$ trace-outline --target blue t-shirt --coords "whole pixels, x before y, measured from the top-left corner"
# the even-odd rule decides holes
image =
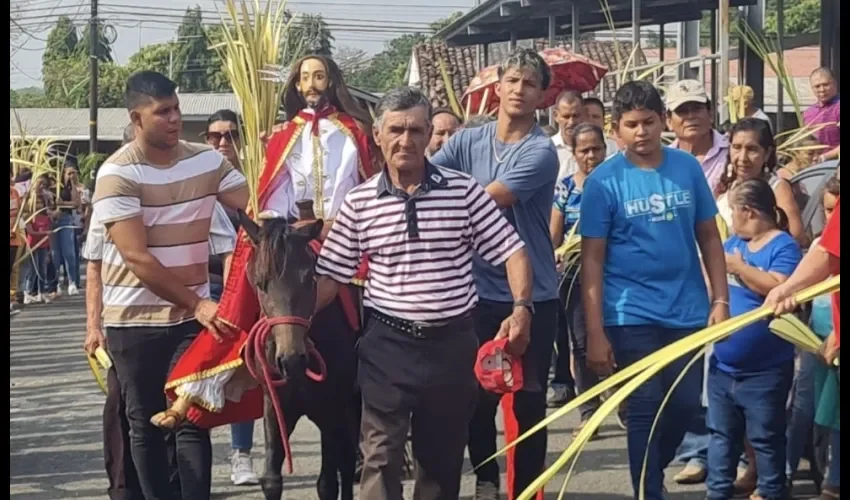
[[[495,139],[496,122],[480,127],[460,130],[431,160],[433,164],[464,172],[472,176],[484,187],[496,181],[505,185],[517,199],[516,205],[503,210],[503,214],[515,228],[526,246],[533,272],[533,300],[538,302],[558,299],[558,279],[549,229],[552,201],[559,165],[556,151],[549,137],[536,125],[520,143],[504,144]],[[478,295],[481,299],[500,302],[514,302],[508,283],[505,266],[493,267],[475,254],[473,265],[473,274]]]
[[[794,346],[772,333],[769,328],[770,320],[764,320],[733,333],[729,338],[715,344],[713,358],[718,368],[729,373],[745,373],[762,371],[793,359],[794,355]],[[797,243],[788,233],[782,232],[776,236],[757,252],[753,252],[748,249],[747,242],[734,235],[724,244],[726,253],[740,252],[745,263],[762,271],[779,273],[788,277],[792,274],[801,260],[801,252]],[[765,297],[747,287],[737,276],[729,275],[730,315],[734,317],[760,308],[764,303]]]
[[[579,221],[582,189],[578,187],[575,182],[574,175],[570,175],[559,182],[557,186],[553,202],[553,208],[564,215],[564,233],[565,237],[572,229],[575,224]]]
[[[593,171],[585,182],[582,198],[580,231],[583,238],[607,239],[607,246],[603,282],[603,317],[605,326],[654,326],[673,329],[703,328],[706,324],[709,312],[709,301],[696,240],[696,225],[714,219],[717,213],[716,203],[698,161],[691,154],[664,147],[662,165],[654,169],[643,169],[632,164],[625,155],[618,155],[607,160]]]

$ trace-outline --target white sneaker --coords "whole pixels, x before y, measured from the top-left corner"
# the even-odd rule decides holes
[[[71,283],[68,287],[68,295],[71,296],[75,296],[79,295],[79,291],[76,285],[72,284]]]
[[[231,480],[233,484],[237,486],[248,485],[254,485],[259,484],[258,478],[253,468],[253,463],[250,454],[244,453],[239,451],[235,451],[232,456],[231,463]]]
[[[24,304],[27,305],[37,304],[42,303],[43,300],[41,295],[40,294],[36,295],[28,294],[30,293],[25,293],[24,298]]]

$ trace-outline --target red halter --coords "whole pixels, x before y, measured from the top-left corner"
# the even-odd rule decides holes
[[[268,395],[271,399],[280,433],[284,451],[286,456],[287,470],[289,474],[293,474],[292,457],[284,414],[282,410],[276,388],[285,385],[287,381],[274,366],[270,367],[265,355],[265,349],[266,343],[273,327],[280,325],[298,325],[309,329],[311,325],[311,320],[295,316],[284,316],[275,318],[267,318],[263,317],[252,327],[244,348],[244,360],[249,372],[256,381],[265,387]],[[317,383],[325,380],[327,373],[327,368],[325,362],[311,340],[307,338],[307,353],[316,359],[319,364],[319,373],[314,372],[307,367],[306,376]],[[256,368],[258,363],[262,373],[257,373]]]

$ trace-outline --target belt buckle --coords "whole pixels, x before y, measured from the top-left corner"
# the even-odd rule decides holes
[[[426,323],[417,321],[410,322],[411,329],[411,333],[413,337],[418,339],[422,339],[427,338],[423,331],[430,326]]]

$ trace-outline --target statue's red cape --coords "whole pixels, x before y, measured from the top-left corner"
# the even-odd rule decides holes
[[[222,372],[240,367],[243,363],[241,353],[249,332],[260,316],[260,307],[256,292],[247,275],[248,264],[252,259],[254,248],[244,232],[240,231],[231,261],[231,265],[218,309],[219,318],[233,327],[238,333],[219,344],[206,330],[202,332],[182,356],[169,375],[165,389],[169,400],[177,399],[181,384],[210,377]],[[353,141],[358,148],[361,182],[371,176],[374,170],[368,138],[359,125],[349,116],[329,107],[315,114],[302,112],[286,124],[284,129],[271,137],[267,146],[265,165],[258,184],[259,207],[263,208],[285,165],[285,160],[307,125],[317,134],[319,119],[328,119]],[[227,400],[223,408],[212,408],[209,403],[199,402],[192,407],[186,418],[204,429],[263,417],[263,393],[260,387],[246,391],[238,403]],[[341,287],[340,299],[353,330],[359,330],[359,316],[354,295],[349,287]],[[366,276],[365,260],[354,283],[361,283]]]

